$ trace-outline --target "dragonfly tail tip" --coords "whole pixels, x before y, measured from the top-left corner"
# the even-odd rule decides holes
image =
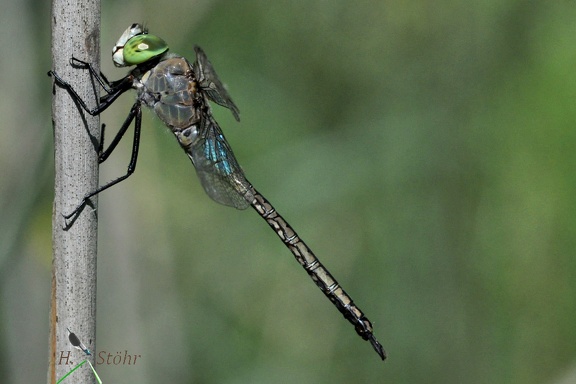
[[[371,336],[369,340],[371,343],[375,351],[376,351],[383,361],[387,358],[387,356],[386,352],[381,344],[376,340],[374,336]]]

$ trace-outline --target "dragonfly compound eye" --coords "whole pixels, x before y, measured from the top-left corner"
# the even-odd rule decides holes
[[[126,65],[128,66],[141,64],[151,59],[164,53],[168,50],[168,46],[166,42],[157,36],[145,34],[143,35],[138,35],[131,38],[123,47],[123,58]]]
[[[123,50],[128,40],[138,35],[147,34],[146,30],[141,24],[135,23],[129,27],[125,30],[113,48],[112,52],[114,65],[118,67],[123,67],[127,65],[124,60],[123,54]]]

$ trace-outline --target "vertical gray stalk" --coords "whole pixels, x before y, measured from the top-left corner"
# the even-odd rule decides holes
[[[55,383],[86,357],[82,352],[74,349],[68,340],[67,326],[93,352],[96,348],[96,270],[97,218],[94,206],[87,206],[69,229],[64,229],[65,222],[62,215],[71,212],[85,194],[98,187],[98,165],[96,149],[100,138],[99,119],[81,111],[66,90],[56,86],[54,90],[52,112],[55,148],[55,193],[53,209],[53,255],[50,322],[48,383]],[[52,69],[64,79],[69,82],[90,107],[95,107],[95,96],[88,71],[71,68],[69,61],[71,56],[92,63],[99,69],[100,37],[100,0],[53,0],[51,17],[52,27]],[[61,383],[96,383],[95,378],[88,364],[84,364]],[[89,360],[94,364],[94,355]]]

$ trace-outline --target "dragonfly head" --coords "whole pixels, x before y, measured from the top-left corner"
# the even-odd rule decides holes
[[[148,34],[147,30],[140,24],[134,23],[127,29],[124,32],[117,42],[113,49],[113,61],[115,66],[122,67],[141,64],[158,56],[164,53],[168,50],[168,46],[166,42],[160,38],[156,36]]]

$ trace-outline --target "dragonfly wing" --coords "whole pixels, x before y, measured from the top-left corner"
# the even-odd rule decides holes
[[[232,100],[221,81],[219,79],[211,63],[204,52],[199,46],[194,46],[197,59],[194,68],[201,88],[205,92],[209,99],[218,104],[231,110],[236,120],[239,121],[239,110]]]
[[[203,116],[200,122],[198,136],[189,149],[188,154],[194,165],[202,185],[208,195],[216,202],[239,209],[244,209],[248,207],[251,200],[251,187],[237,161],[220,128],[214,119],[210,116]]]

